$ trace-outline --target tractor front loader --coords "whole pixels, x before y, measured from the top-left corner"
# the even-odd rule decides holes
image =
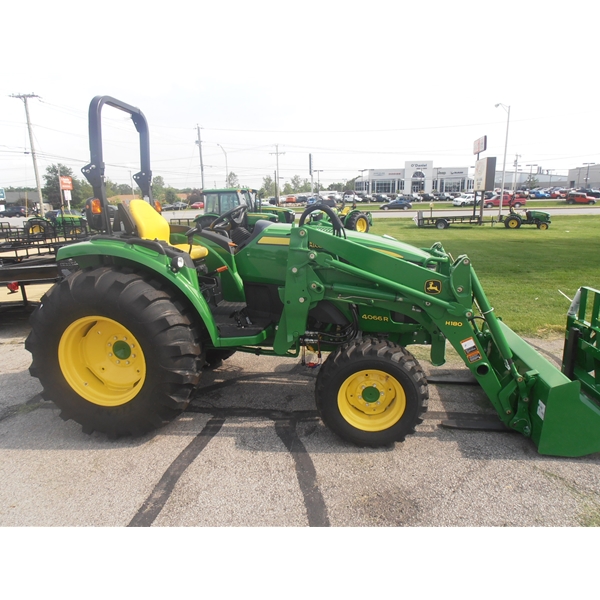
[[[237,206],[206,223],[189,227],[168,223],[152,206],[147,125],[140,110],[109,97],[96,97],[90,105],[90,142],[92,162],[82,170],[94,187],[95,200],[88,204],[88,219],[100,232],[90,239],[61,249],[57,258],[65,276],[46,295],[31,320],[32,330],[25,345],[34,357],[30,371],[43,384],[43,395],[61,407],[63,417],[77,420],[86,432],[101,431],[112,437],[141,434],[167,423],[183,411],[199,383],[202,370],[237,352],[295,357],[307,347],[326,358],[320,367],[315,386],[316,405],[323,422],[342,439],[363,446],[389,445],[414,432],[427,406],[428,384],[421,366],[407,348],[412,344],[429,345],[432,364],[443,365],[448,341],[454,347],[489,398],[503,424],[532,439],[541,454],[577,456],[600,451],[600,412],[596,378],[598,317],[600,293],[583,288],[570,312],[563,374],[498,319],[466,254],[454,259],[439,243],[422,250],[389,237],[347,230],[329,206],[307,207],[297,225],[258,219],[247,236],[234,233],[244,224],[247,206]],[[107,218],[99,116],[105,103],[131,114],[140,134],[142,168],[136,177],[145,198],[119,206],[115,224]],[[329,224],[309,219],[314,210],[326,211]]]

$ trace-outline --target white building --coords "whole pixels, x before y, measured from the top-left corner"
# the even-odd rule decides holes
[[[355,191],[373,194],[379,193],[390,194],[397,194],[417,192],[423,192],[428,193],[434,191],[451,193],[471,190],[473,186],[473,181],[469,176],[469,167],[461,167],[435,168],[432,161],[406,161],[404,168],[392,169],[372,169],[364,170],[362,175],[356,178]]]

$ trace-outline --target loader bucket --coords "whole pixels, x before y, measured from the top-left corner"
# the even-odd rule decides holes
[[[536,371],[535,382],[529,392],[529,416],[531,423],[531,437],[541,454],[569,457],[583,456],[600,451],[600,406],[582,391],[580,381],[570,379],[501,321],[501,328],[513,354],[515,363],[520,373]]]

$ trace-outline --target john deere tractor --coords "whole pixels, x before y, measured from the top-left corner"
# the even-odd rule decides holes
[[[600,394],[597,388],[600,293],[583,287],[570,310],[563,374],[497,318],[467,255],[452,258],[439,243],[423,250],[384,236],[348,231],[329,207],[317,207],[326,212],[331,226],[309,220],[315,207],[306,208],[297,225],[258,219],[249,235],[235,236],[247,213],[246,205],[234,207],[208,223],[197,223],[192,227],[168,223],[153,207],[147,121],[139,109],[107,96],[92,99],[89,116],[91,163],[82,169],[96,195],[88,205],[88,218],[99,232],[89,239],[60,249],[58,258],[64,277],[46,294],[31,320],[32,330],[25,345],[34,357],[30,372],[41,380],[44,396],[62,408],[62,417],[80,422],[85,432],[100,431],[111,437],[143,434],[178,417],[199,385],[203,368],[238,352],[296,358],[306,346],[325,357],[314,386],[316,405],[323,422],[342,439],[363,446],[380,446],[403,440],[421,421],[428,402],[428,385],[423,370],[408,348],[411,344],[429,345],[432,364],[443,365],[447,342],[454,347],[497,411],[500,422],[531,439],[541,454],[576,456],[600,451]],[[120,205],[114,223],[108,218],[101,137],[101,111],[106,104],[130,114],[140,136],[141,171],[134,176],[145,198]]]
[[[269,220],[274,222],[293,223],[297,214],[291,209],[262,203],[258,191],[250,188],[227,188],[225,189],[213,189],[203,190],[202,195],[204,202],[204,213],[195,218],[199,225],[204,227],[208,226],[219,216],[233,209],[244,205],[247,209],[242,222],[243,228],[251,232],[258,220]],[[177,218],[171,221],[177,222]]]

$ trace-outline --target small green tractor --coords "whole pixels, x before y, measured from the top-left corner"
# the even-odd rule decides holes
[[[447,342],[454,347],[497,411],[501,423],[531,439],[541,454],[579,456],[600,451],[599,332],[600,292],[582,287],[569,310],[563,373],[555,367],[497,318],[467,255],[451,257],[438,242],[423,250],[389,237],[347,230],[330,207],[307,207],[297,224],[261,219],[239,236],[248,207],[235,206],[208,223],[195,223],[193,227],[168,223],[153,207],[148,126],[142,111],[108,96],[93,98],[89,113],[91,162],[81,170],[93,186],[95,197],[87,205],[88,219],[99,234],[59,250],[58,263],[64,277],[50,289],[33,315],[26,347],[32,354],[31,374],[41,380],[43,396],[61,407],[63,417],[80,423],[85,432],[101,431],[110,437],[143,434],[173,420],[185,409],[193,392],[202,393],[199,384],[202,370],[238,352],[296,358],[306,348],[327,356],[318,372],[315,387],[316,406],[324,423],[343,440],[362,446],[377,447],[404,440],[421,421],[428,402],[428,386],[424,371],[408,349],[409,345],[429,345],[432,365],[443,365]],[[106,104],[130,114],[140,136],[141,171],[134,176],[145,198],[120,205],[113,223],[107,215],[101,135],[101,110]],[[315,209],[326,211],[330,224],[309,220]]]
[[[519,228],[523,225],[536,225],[537,228],[541,230],[547,230],[551,223],[550,215],[548,212],[535,210],[525,210],[520,213],[516,212],[511,205],[509,213],[505,216],[501,216],[501,222],[504,222],[505,228],[515,229]]]
[[[275,222],[290,223],[294,222],[296,215],[294,211],[285,207],[274,206],[270,204],[262,204],[258,191],[250,188],[227,188],[225,189],[213,189],[203,190],[202,195],[204,202],[204,213],[194,219],[204,226],[208,226],[219,216],[244,204],[247,209],[244,221],[246,228],[252,231],[255,223],[259,220],[264,219]]]

